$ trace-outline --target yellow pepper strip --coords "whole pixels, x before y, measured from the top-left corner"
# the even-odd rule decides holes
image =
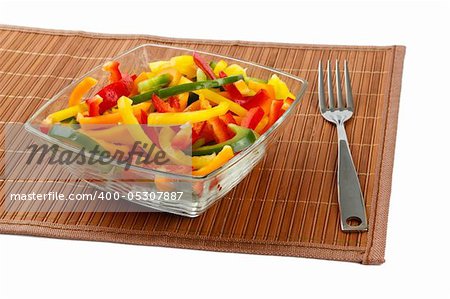
[[[249,88],[247,84],[242,80],[240,80],[234,83],[234,84],[241,94],[245,96],[251,96],[255,94],[255,92]]]
[[[84,102],[81,103],[70,107],[53,113],[47,116],[46,120],[50,123],[56,123],[68,118],[77,116],[78,113],[82,113],[88,110],[88,105]]]
[[[135,141],[140,141],[142,145],[147,144],[147,146],[143,149],[148,151],[153,143],[144,131],[141,126],[134,113],[132,104],[132,100],[124,96],[121,96],[118,101],[118,105],[119,113],[122,119],[123,124],[125,125],[128,131]],[[155,154],[153,150],[151,153],[151,158],[153,158]]]
[[[172,140],[175,135],[175,133],[170,127],[166,126],[162,127],[159,135],[159,141],[161,148],[166,154],[171,161],[180,165],[184,165],[191,166],[192,164],[192,160],[190,156],[186,155],[183,151],[178,149],[174,149],[171,144]],[[159,113],[162,114],[167,114],[165,113]]]
[[[216,65],[213,71],[214,71],[215,75],[218,76],[221,71],[225,70],[225,69],[228,65],[224,60],[220,60]]]
[[[269,120],[268,116],[264,116],[260,121],[256,127],[255,130],[257,133],[261,135],[263,132],[264,134],[264,130],[267,125],[269,121]]]
[[[271,99],[275,99],[275,91],[273,86],[271,85],[266,84],[258,82],[252,80],[248,80],[248,87],[255,92],[257,92],[262,89],[265,89],[269,94],[271,98]]]
[[[277,99],[283,100],[288,97],[295,99],[295,97],[289,90],[285,82],[284,82],[275,74],[274,73],[270,79],[269,78],[268,85],[274,86],[276,100]]]
[[[226,76],[238,75],[242,75],[245,77],[247,77],[246,70],[239,65],[237,64],[232,64],[230,65],[224,69],[224,72],[228,75]]]
[[[216,106],[210,109],[196,111],[182,112],[153,113],[148,114],[148,125],[181,125],[189,122],[193,123],[198,122],[205,121],[214,117],[224,115],[229,109],[230,105],[226,102],[222,102]]]
[[[152,72],[157,72],[161,70],[166,67],[170,67],[171,65],[172,64],[168,61],[156,61],[148,64],[151,71]]]
[[[106,129],[100,130],[91,130],[79,129],[80,132],[93,138],[102,140],[106,142],[117,143],[129,145],[134,145],[134,140],[129,133],[125,125],[114,125],[111,127]]]
[[[192,156],[192,167],[195,169],[199,169],[204,167],[210,163],[215,159],[216,155],[216,153],[214,153],[210,155],[196,156]]]
[[[69,98],[69,107],[74,106],[80,104],[82,98],[84,94],[86,94],[90,89],[96,85],[98,81],[95,79],[91,77],[86,77],[74,88]]]
[[[232,149],[231,146],[227,145],[223,147],[223,148],[212,161],[211,160],[208,164],[201,168],[192,172],[193,177],[194,176],[204,176],[216,170],[222,166],[232,158],[233,158],[234,154]]]
[[[224,103],[228,103],[229,105],[229,110],[236,114],[240,116],[244,116],[246,115],[248,111],[244,108],[235,102],[215,92],[210,90],[205,89],[203,90],[198,90],[193,92],[199,95],[204,95],[208,100],[217,104]]]
[[[169,60],[173,67],[174,67],[181,73],[189,78],[192,78],[196,76],[196,72],[197,68],[194,62],[193,57],[192,55],[183,55],[179,56],[173,57]]]
[[[79,114],[78,113],[77,120],[80,124],[81,125],[99,125],[112,124],[116,124],[122,121],[122,118],[120,112],[113,112],[115,113],[104,114],[99,116],[91,117],[84,117],[83,115]],[[148,111],[151,105],[152,104],[148,102],[144,102],[133,106],[132,107],[133,114],[138,115],[139,115],[141,110]]]

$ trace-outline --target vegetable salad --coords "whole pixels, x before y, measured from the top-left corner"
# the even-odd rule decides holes
[[[128,74],[120,71],[118,61],[112,61],[105,64],[102,69],[110,74],[108,84],[99,88],[97,78],[86,77],[72,90],[66,108],[48,115],[41,125],[41,130],[51,136],[89,150],[95,147],[111,151],[120,150],[128,154],[135,141],[155,147],[165,153],[172,164],[189,167],[189,172],[194,176],[205,176],[219,168],[236,155],[251,145],[278,120],[293,102],[295,98],[286,85],[276,74],[268,78],[255,78],[247,76],[246,69],[237,64],[229,64],[223,60],[217,61],[207,61],[197,53],[173,57],[169,60],[150,62],[148,69],[138,74]],[[140,150],[145,151],[150,147],[141,147]]]

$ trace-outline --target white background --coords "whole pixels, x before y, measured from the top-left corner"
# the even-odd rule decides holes
[[[449,88],[449,4],[444,2],[361,2],[250,2],[229,0],[225,2],[194,2],[96,3],[92,1],[88,3],[23,3],[13,2],[0,4],[0,23],[17,25],[114,33],[137,33],[176,37],[181,37],[334,44],[388,45],[397,44],[407,45],[403,82],[385,265],[379,266],[364,266],[357,264],[295,258],[232,254],[150,247],[0,235],[0,298],[137,298],[153,296],[228,298],[256,297],[351,298],[382,298],[388,296],[442,298],[448,294],[449,236],[447,219],[450,206],[449,186],[449,113],[445,111],[450,108]]]

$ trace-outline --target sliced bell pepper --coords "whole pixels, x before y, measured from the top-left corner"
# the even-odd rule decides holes
[[[230,132],[228,127],[226,123],[218,117],[215,117],[210,119],[209,118],[208,122],[211,126],[214,134],[214,138],[216,143],[221,143],[226,141],[232,138],[232,132]]]
[[[113,143],[117,143],[129,145],[134,145],[134,140],[130,134],[129,134],[128,130],[125,125],[113,125],[105,129],[99,130],[91,130],[79,129],[78,131],[92,138],[102,140],[106,142]]]
[[[133,112],[132,101],[128,98],[123,96],[117,101],[120,116],[121,116],[123,124],[127,127],[128,131],[135,141],[140,141],[143,149],[148,152],[151,147],[153,143],[152,141],[145,132],[142,128]],[[151,151],[151,157],[153,158],[156,152]]]
[[[257,92],[255,92],[248,87],[247,83],[243,80],[240,80],[232,84],[238,89],[238,90],[242,96],[252,96]]]
[[[201,102],[202,101],[198,100],[194,102],[184,109],[185,112],[190,111],[194,111],[201,110]]]
[[[170,160],[180,165],[184,165],[191,166],[192,164],[192,158],[184,153],[184,152],[178,149],[173,148],[171,142],[176,133],[168,126],[164,126],[166,127],[162,127],[159,136],[159,141],[161,148],[167,155]]]
[[[196,80],[197,82],[202,81],[207,81],[208,79],[206,75],[202,70],[203,69],[199,68],[197,69]]]
[[[168,101],[164,101],[161,99],[155,94],[153,94],[152,99],[152,101],[153,105],[158,113],[175,112],[180,111],[180,107],[179,103],[177,99],[171,97]]]
[[[171,66],[175,67],[180,73],[188,77],[189,78],[194,78],[196,75],[196,69],[197,69],[194,62],[193,56],[189,55],[182,55],[180,56],[172,57],[170,60]]]
[[[148,120],[148,125],[180,125],[184,124],[188,122],[198,122],[207,120],[211,118],[225,114],[228,110],[230,105],[227,103],[223,102],[218,105],[210,109],[188,112],[183,112],[153,113],[149,113]]]
[[[236,121],[233,116],[230,112],[228,112],[224,115],[219,117],[227,124],[227,125],[231,123],[232,124],[237,124]]]
[[[99,95],[96,95],[92,98],[87,100],[86,102],[88,106],[89,117],[97,116],[101,115],[99,113],[99,106],[103,100]]]
[[[215,80],[211,80],[198,82],[185,83],[170,87],[163,88],[156,91],[149,91],[139,95],[132,97],[133,104],[137,104],[149,100],[154,93],[158,95],[161,98],[166,98],[170,96],[176,95],[197,90],[204,89],[214,88],[222,86],[226,84],[232,83],[242,79],[242,76],[230,76],[226,78],[220,78]],[[181,78],[180,81],[181,82],[183,78]]]
[[[174,86],[178,84],[182,76],[182,75],[176,68],[172,67],[168,68],[165,68],[158,72],[157,76],[165,75],[167,74],[171,76],[171,78],[170,82],[168,86]]]
[[[199,169],[192,172],[193,177],[194,176],[205,176],[214,171],[218,169],[225,164],[232,158],[234,157],[234,153],[232,147],[227,145],[223,147],[223,148],[217,155],[214,159],[213,159],[205,166]]]
[[[203,95],[209,100],[214,103],[218,104],[223,103],[228,103],[229,105],[229,110],[236,114],[241,116],[245,116],[247,112],[247,110],[243,107],[229,99],[224,97],[217,93],[213,91],[205,89],[206,90],[202,90],[194,91],[194,92],[199,95]],[[226,77],[228,78],[224,78],[222,79],[227,79],[232,77]]]
[[[144,93],[150,91],[156,90],[168,85],[173,79],[173,78],[172,74],[168,73],[164,73],[164,74],[159,75],[142,81],[138,83],[138,92],[140,93]]]
[[[88,110],[88,106],[85,101],[81,103],[70,107],[50,114],[51,115],[48,115],[45,121],[49,124],[60,122],[71,117],[75,117],[80,113],[82,113]]]
[[[288,110],[288,109],[294,101],[293,99],[288,97],[289,98],[287,98],[283,101],[283,105],[281,109],[285,111]]]
[[[239,65],[237,64],[232,64],[230,65],[224,69],[224,72],[229,76],[238,75],[242,75],[244,78],[247,77],[246,70]]]
[[[281,100],[272,100],[271,107],[270,106],[269,120],[268,124],[265,129],[266,130],[270,128],[279,118],[282,114],[282,110],[281,109],[283,105],[283,101]]]
[[[242,95],[235,85],[232,82],[231,84],[227,84],[223,86],[228,93],[231,99],[236,102],[240,104],[240,101],[244,100]],[[222,70],[219,74],[220,78],[226,78],[227,76]]]
[[[247,84],[250,89],[256,92],[260,91],[262,89],[266,90],[268,93],[271,99],[275,99],[275,91],[273,86],[271,85],[270,85],[253,80],[255,79],[251,79],[246,82],[248,82]]]
[[[103,147],[92,138],[76,130],[69,126],[65,125],[60,125],[56,124],[49,130],[48,135],[50,136],[69,143],[78,147],[83,148],[90,152],[96,150],[100,152],[106,151]]]
[[[266,128],[269,121],[269,117],[265,115],[258,124],[255,129],[255,132],[261,135],[262,134],[265,132],[265,128]]]
[[[82,125],[87,125],[88,129],[92,125],[99,125],[116,124],[122,121],[121,113],[117,112],[116,113],[112,113],[100,115],[95,117],[85,117],[79,113],[77,117],[77,121]],[[135,117],[139,117],[141,110],[148,111],[152,103],[143,103],[132,106],[132,110]]]
[[[110,74],[109,80],[110,82],[111,83],[119,81],[122,79],[122,75],[119,69],[119,62],[117,61],[111,61],[106,63],[105,63],[102,68],[105,71],[109,72]]]
[[[228,65],[224,60],[220,60],[220,61],[216,63],[213,69],[215,74],[218,76],[219,76],[219,73],[225,69]]]
[[[196,52],[194,52],[193,55],[193,59],[196,65],[211,79],[216,79],[216,74],[215,76],[214,72],[209,64]]]
[[[130,76],[122,76],[122,79],[106,86],[97,93],[98,95],[102,97],[103,101],[99,107],[99,113],[102,114],[107,110],[117,105],[117,100],[122,96],[128,96],[133,89],[134,83],[134,79]]]
[[[275,74],[273,74],[271,78],[268,81],[268,85],[270,85],[274,87],[275,93],[275,98],[281,100],[282,100],[288,97],[292,98],[296,98],[295,97],[289,90],[285,82],[284,82]]]
[[[180,104],[180,103],[179,99],[175,96],[170,96],[167,101],[172,109],[176,112],[178,112],[182,111]]]
[[[192,144],[196,143],[200,138],[201,137],[201,133],[206,123],[207,122],[201,121],[203,122],[197,122],[192,124],[192,132],[191,136],[192,140]]]
[[[172,65],[170,61],[156,61],[154,62],[150,62],[148,65],[151,71],[151,72],[156,73],[160,71],[165,68],[173,66]]]
[[[69,107],[74,106],[80,104],[81,101],[83,96],[91,89],[96,85],[98,81],[95,79],[91,77],[87,77],[77,84],[77,85],[73,90],[70,95],[69,100],[69,104],[68,102]]]
[[[268,91],[264,89],[260,89],[255,95],[250,97],[246,97],[246,102],[241,105],[247,109],[249,109],[257,107],[261,107],[264,111],[265,114],[268,115],[270,111],[271,102],[272,102],[271,96],[270,96]]]
[[[242,120],[240,125],[243,127],[249,128],[255,130],[255,129],[261,120],[264,116],[264,110],[260,107],[256,107],[249,109],[249,110],[247,114]]]
[[[148,114],[146,111],[141,109],[140,112],[140,114],[138,120],[140,124],[147,124]]]
[[[176,133],[171,142],[172,147],[175,149],[183,150],[187,149],[191,144],[192,146],[192,130],[190,125],[186,125],[188,126],[182,126],[178,132]]]
[[[234,137],[222,143],[211,145],[203,146],[196,149],[192,151],[192,155],[196,156],[203,155],[207,155],[215,152],[216,153],[220,152],[224,146],[228,145],[232,147],[234,152],[238,153],[254,143],[257,138],[257,136],[253,130],[236,125],[230,124],[227,126],[235,133]]]
[[[204,110],[207,109],[211,109],[212,107],[209,101],[205,99],[206,98],[202,95],[201,95],[198,100],[200,104],[200,109]]]
[[[216,156],[216,153],[212,153],[214,154],[199,156],[193,156],[192,159],[192,166],[194,169],[198,169],[206,166],[213,161]]]

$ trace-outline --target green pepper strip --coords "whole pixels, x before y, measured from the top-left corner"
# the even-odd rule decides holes
[[[237,75],[235,76],[229,76],[229,77],[212,80],[182,84],[157,90],[152,90],[133,97],[130,99],[133,101],[133,105],[150,100],[153,94],[155,94],[164,99],[171,96],[179,94],[196,90],[203,89],[215,88],[238,81],[243,79],[243,75]]]
[[[257,138],[257,134],[253,130],[246,128],[233,124],[228,124],[228,127],[235,133],[234,137],[224,142],[212,145],[206,146],[202,146],[192,151],[192,155],[195,156],[204,155],[208,155],[214,153],[219,153],[224,146],[228,145],[232,147],[234,153],[240,152],[249,146],[254,143]]]
[[[81,147],[91,152],[95,149],[99,152],[104,152],[105,150],[101,145],[94,140],[88,136],[75,130],[71,126],[65,125],[53,125],[48,134],[48,135],[63,141],[66,141],[73,145],[78,146],[76,147]]]

